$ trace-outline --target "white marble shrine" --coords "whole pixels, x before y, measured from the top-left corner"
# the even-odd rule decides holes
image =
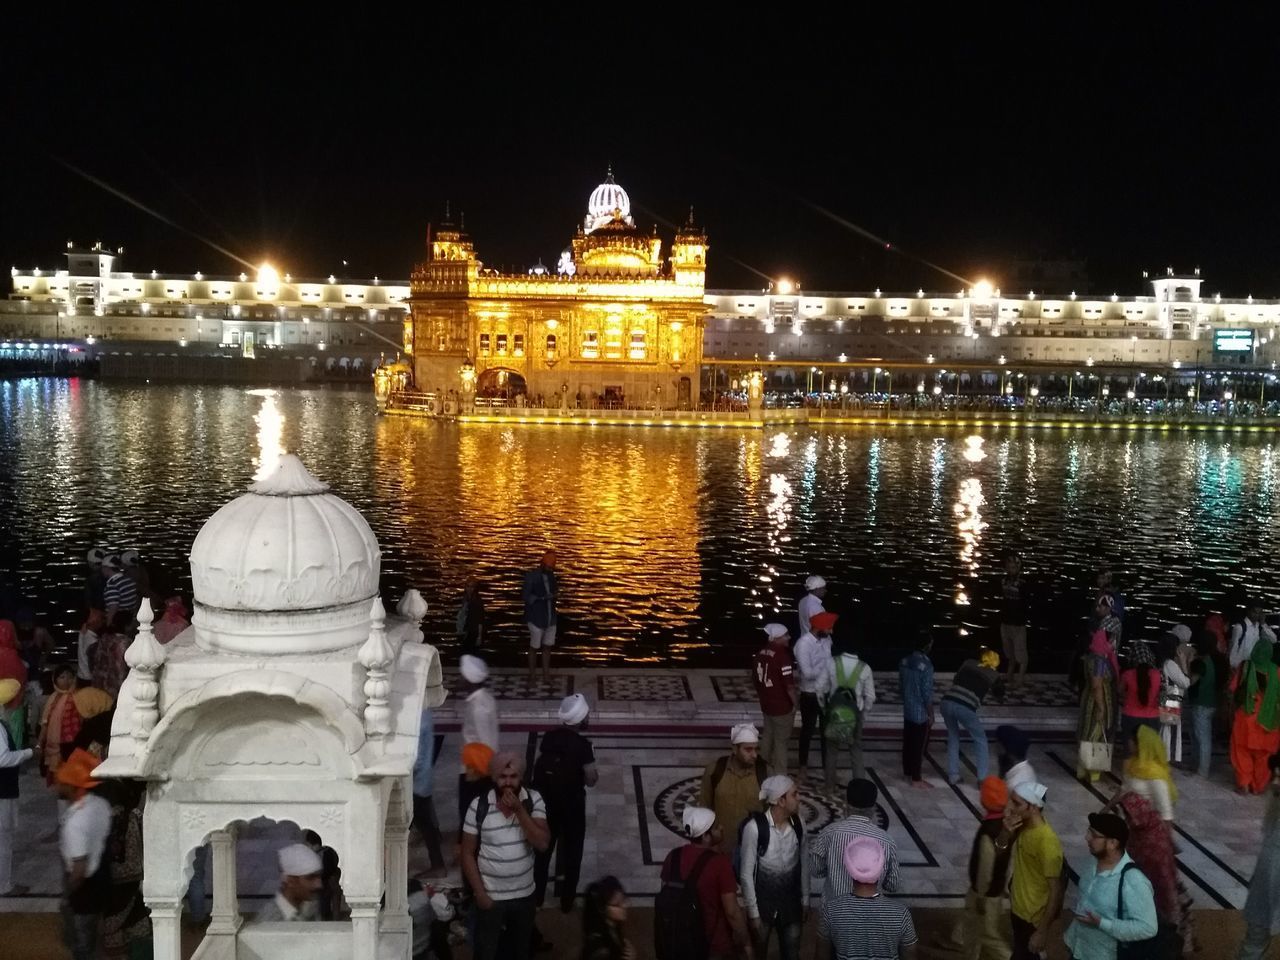
[[[309,474],[297,457],[285,454],[276,469],[208,519],[192,544],[193,624],[165,647],[152,634],[149,604],[142,604],[139,634],[126,652],[131,671],[120,693],[108,759],[97,769],[98,776],[146,779],[144,897],[152,913],[156,960],[179,960],[182,904],[197,848],[212,844],[213,917],[195,957],[204,960],[410,958],[411,926],[406,907],[408,832],[411,815],[411,772],[416,754],[420,709],[445,701],[439,658],[417,626],[427,606],[417,591],[409,591],[389,616],[379,597],[380,548],[362,515]],[[341,858],[343,891],[351,910],[350,922],[243,925],[237,906],[235,847],[236,825],[265,817],[316,830]]]

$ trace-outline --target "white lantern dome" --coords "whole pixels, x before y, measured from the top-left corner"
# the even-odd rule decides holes
[[[248,492],[220,508],[197,533],[190,555],[193,586],[196,643],[205,649],[243,655],[288,655],[332,652],[365,642],[369,633],[371,601],[379,593],[380,547],[369,525],[354,507],[328,491],[329,487],[312,476],[297,457],[286,453],[273,473],[250,486]]]
[[[586,233],[617,220],[629,225],[633,224],[630,214],[630,201],[627,192],[615,182],[610,168],[605,180],[592,191],[588,201],[588,212],[584,225]]]

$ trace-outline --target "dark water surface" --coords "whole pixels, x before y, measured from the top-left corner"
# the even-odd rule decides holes
[[[585,661],[741,666],[765,619],[792,621],[804,577],[817,571],[832,583],[828,601],[877,668],[890,666],[919,623],[938,627],[938,667],[950,668],[975,641],[993,639],[1000,553],[1012,547],[1025,551],[1033,593],[1032,657],[1057,665],[1076,637],[1098,563],[1114,563],[1130,609],[1129,629],[1150,632],[1166,621],[1198,622],[1207,610],[1275,591],[1280,543],[1275,440],[1271,434],[995,428],[981,431],[832,427],[756,431],[443,424],[375,416],[370,393],[344,389],[282,390],[273,398],[237,387],[130,385],[34,378],[0,383],[0,577],[57,629],[67,632],[80,620],[84,554],[93,546],[140,549],[156,581],[189,592],[188,548],[203,521],[252,481],[260,442],[257,414],[272,402],[283,416],[282,443],[365,515],[382,544],[386,597],[416,585],[431,604],[427,634],[449,649],[461,581],[472,573],[485,583],[491,636],[502,660],[519,658],[526,642],[519,600],[520,573],[550,544],[560,552],[563,645]]]

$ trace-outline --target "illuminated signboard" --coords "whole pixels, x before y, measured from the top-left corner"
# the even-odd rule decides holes
[[[1246,329],[1216,329],[1214,333],[1214,353],[1243,353],[1252,352],[1254,345],[1254,331]]]

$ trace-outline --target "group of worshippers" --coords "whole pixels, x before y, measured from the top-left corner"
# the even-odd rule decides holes
[[[698,941],[703,956],[765,958],[776,935],[782,960],[798,960],[804,923],[809,913],[811,884],[822,882],[818,934],[834,957],[909,957],[917,938],[908,909],[881,894],[900,888],[896,842],[877,824],[877,786],[863,777],[850,780],[845,793],[849,814],[810,839],[805,836],[798,785],[786,774],[773,774],[760,782],[752,804],[741,821],[735,819],[737,801],[713,791],[715,807],[691,803],[682,810],[681,825],[687,843],[671,852],[664,861],[661,876],[664,891],[678,887],[688,890],[699,902],[702,929],[682,932]],[[658,956],[665,953],[664,933],[669,927],[662,914],[668,902],[661,893],[655,905]],[[739,747],[749,744],[740,727],[733,732]]]

